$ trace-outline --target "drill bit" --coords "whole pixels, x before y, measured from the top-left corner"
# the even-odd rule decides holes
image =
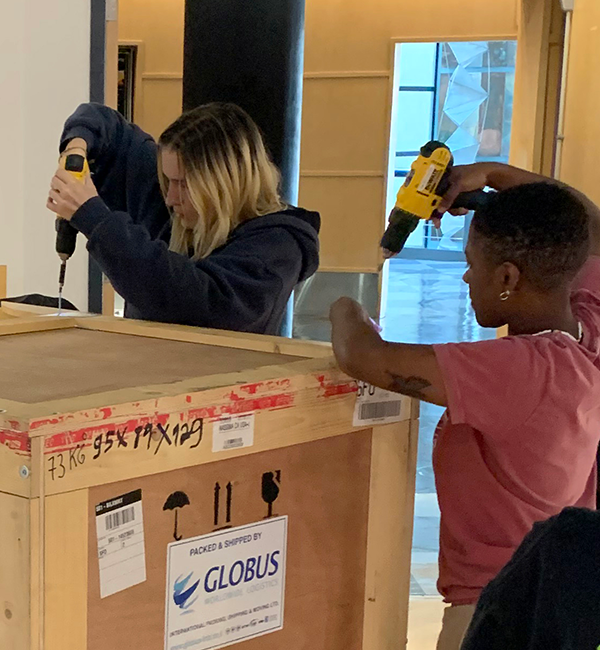
[[[66,260],[62,260],[60,268],[59,279],[58,304],[58,315],[60,316],[62,312],[62,297],[65,280],[66,270]]]

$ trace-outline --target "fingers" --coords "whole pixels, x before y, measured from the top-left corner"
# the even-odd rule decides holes
[[[58,168],[55,174],[54,178],[60,181],[64,184],[70,184],[74,182],[80,182],[75,179],[71,173],[62,168]]]
[[[60,191],[60,189],[65,187],[65,183],[60,179],[55,176],[51,179],[50,187],[54,190]]]
[[[56,203],[49,197],[46,204],[47,209],[48,209],[56,214],[58,214],[58,207]]]
[[[449,182],[449,187],[438,207],[439,212],[451,210],[454,203],[460,193],[484,188],[488,183],[488,172],[485,163],[475,163],[473,164],[454,167],[450,173]],[[466,213],[457,211],[455,214],[461,215]]]
[[[437,211],[442,214],[450,209],[454,203],[461,191],[460,183],[451,181],[451,185],[443,197],[440,203],[437,208]]]

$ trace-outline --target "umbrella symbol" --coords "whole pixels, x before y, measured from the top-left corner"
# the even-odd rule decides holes
[[[181,491],[177,491],[169,495],[163,506],[163,511],[170,510],[175,510],[174,540],[178,541],[182,539],[182,536],[178,534],[177,530],[178,526],[178,512],[176,510],[190,504],[190,500],[186,493]]]

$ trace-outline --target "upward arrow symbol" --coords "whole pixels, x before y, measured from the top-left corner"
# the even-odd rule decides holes
[[[229,481],[226,487],[227,494],[226,501],[226,523],[231,523],[231,517],[232,495],[232,485]]]
[[[221,488],[219,483],[216,482],[214,490],[214,526],[218,526],[219,518],[219,511],[220,507],[219,504],[220,492]]]

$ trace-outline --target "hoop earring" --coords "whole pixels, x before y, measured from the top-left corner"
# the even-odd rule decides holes
[[[508,290],[504,290],[500,295],[500,299],[501,301],[505,301],[509,298],[510,294],[510,291]]]

